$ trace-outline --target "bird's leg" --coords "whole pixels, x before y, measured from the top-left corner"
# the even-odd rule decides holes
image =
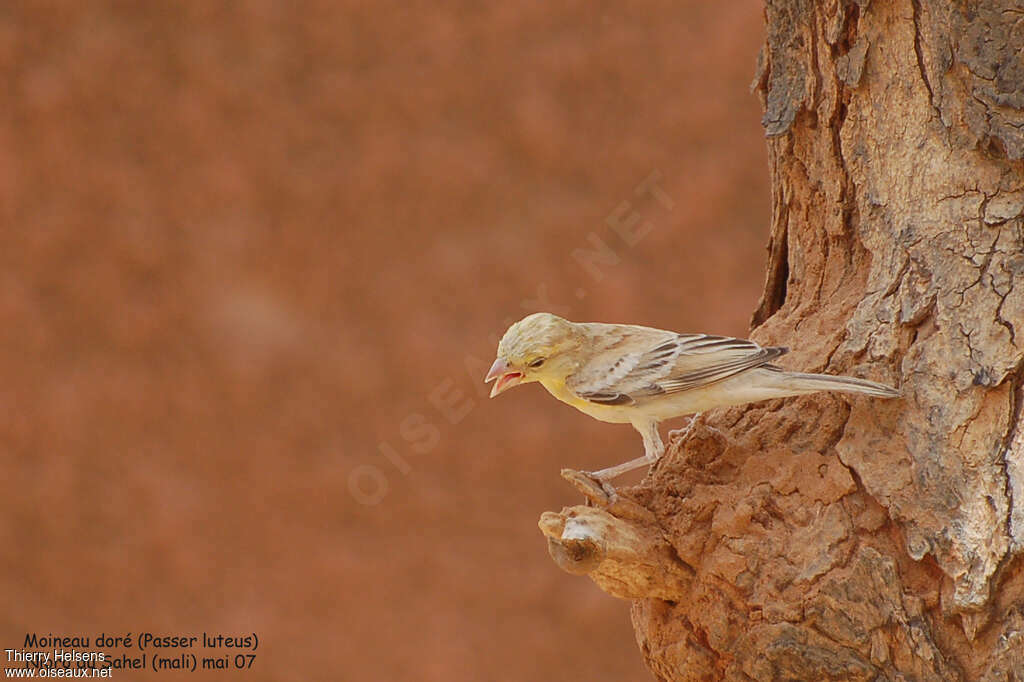
[[[662,455],[665,449],[658,432],[657,422],[652,421],[632,424],[642,434],[645,450],[645,455],[621,464],[594,472],[581,472],[568,469],[562,469],[562,476],[587,497],[588,504],[595,503],[606,505],[614,503],[619,497],[610,482],[614,478],[631,471],[655,463]]]
[[[605,483],[610,480],[633,470],[654,464],[662,455],[665,449],[659,434],[657,422],[650,421],[648,422],[634,423],[634,427],[642,434],[645,450],[645,455],[629,461],[591,473],[594,478]]]

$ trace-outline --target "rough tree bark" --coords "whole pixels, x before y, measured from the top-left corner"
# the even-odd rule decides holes
[[[769,0],[766,7],[767,34],[756,84],[764,105],[774,189],[768,273],[752,336],[761,343],[791,346],[787,367],[850,374],[902,386],[904,398],[890,401],[822,395],[758,404],[705,415],[684,441],[675,438],[666,457],[644,482],[610,504],[597,489],[587,491],[595,504],[546,513],[540,520],[555,562],[570,572],[585,574],[614,596],[632,599],[635,633],[649,667],[659,680],[1024,680],[1024,425],[1021,411],[1024,322],[1024,7],[1019,2],[932,0]]]

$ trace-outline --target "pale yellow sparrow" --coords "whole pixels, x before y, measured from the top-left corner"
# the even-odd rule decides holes
[[[641,326],[597,323],[573,323],[547,312],[529,315],[509,328],[499,343],[497,356],[484,381],[496,381],[489,396],[493,397],[516,385],[538,381],[556,398],[601,421],[631,424],[642,434],[646,455],[590,474],[603,482],[656,461],[665,451],[658,430],[659,421],[721,407],[823,391],[858,393],[885,398],[897,397],[900,392],[887,386],[858,378],[790,372],[770,363],[789,350],[782,347],[762,347],[751,341],[703,334],[683,334]]]

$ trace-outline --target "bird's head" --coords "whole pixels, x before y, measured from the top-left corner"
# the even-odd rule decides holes
[[[574,353],[582,343],[582,335],[575,324],[552,314],[542,312],[530,315],[512,325],[505,333],[498,346],[497,358],[485,378],[485,382],[495,381],[489,397],[494,397],[513,386],[546,379],[563,380],[577,368]]]

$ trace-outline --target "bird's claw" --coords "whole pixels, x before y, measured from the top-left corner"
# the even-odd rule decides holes
[[[566,468],[561,470],[561,476],[583,494],[590,505],[607,506],[613,503],[619,498],[613,486],[603,479],[596,477],[593,473],[580,471]]]

